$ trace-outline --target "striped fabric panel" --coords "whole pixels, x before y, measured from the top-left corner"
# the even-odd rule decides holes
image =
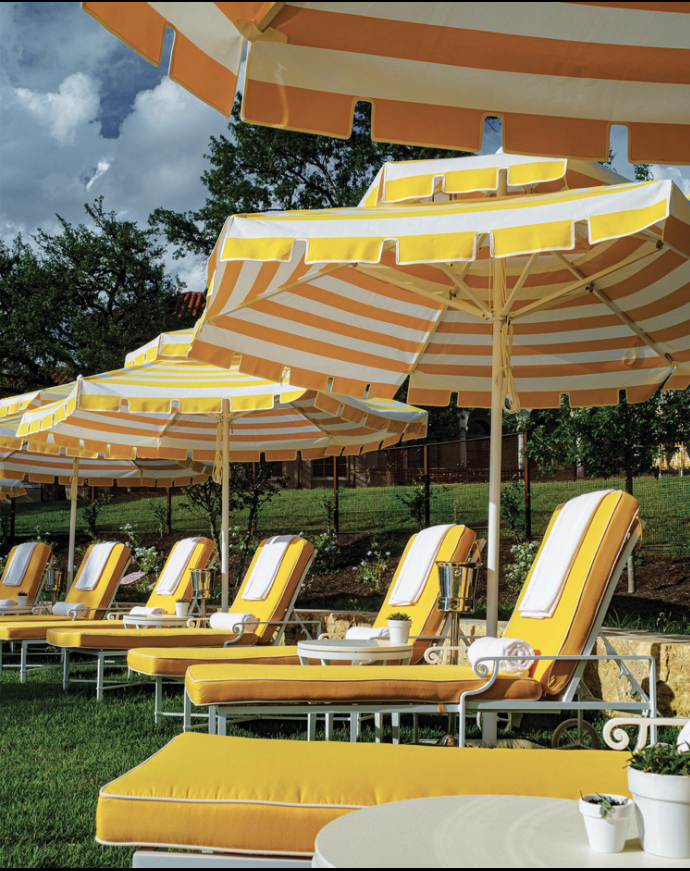
[[[8,498],[15,498],[26,494],[26,490],[21,485],[21,481],[8,479],[0,479],[0,500]]]
[[[688,3],[623,4],[617,3],[436,3],[413,4],[329,2],[212,4],[202,3],[82,3],[84,9],[150,61],[160,63],[165,25],[177,31],[169,75],[228,116],[231,111],[244,38],[250,42],[241,116],[248,122],[345,138],[351,135],[353,108],[358,99],[372,103],[372,137],[376,140],[480,151],[485,115],[502,116],[504,149],[513,153],[606,160],[611,122],[629,126],[631,162],[690,163],[690,30],[687,25]]]
[[[216,270],[206,313],[197,326],[190,354],[199,359],[223,361],[241,353],[241,370],[261,377],[278,377],[288,365],[290,381],[308,388],[357,396],[391,396],[410,374],[409,402],[422,405],[445,405],[456,392],[460,406],[487,406],[491,398],[491,291],[495,265],[490,253],[518,249],[500,260],[505,264],[507,293],[517,290],[511,308],[513,372],[524,407],[555,407],[566,392],[575,406],[616,403],[619,389],[626,389],[632,402],[646,398],[670,376],[669,386],[683,388],[690,380],[690,204],[670,182],[653,182],[487,201],[315,212],[236,218],[227,224],[216,255]],[[404,238],[447,257],[445,263],[401,264]],[[470,262],[456,261],[442,245],[473,225]],[[256,246],[252,261],[227,261],[222,258],[249,242]],[[317,243],[324,262],[308,265],[303,257]],[[275,240],[283,245],[291,260],[275,263]],[[370,252],[378,261],[351,263],[351,258]],[[572,292],[548,305],[544,301],[567,288]]]
[[[233,460],[259,460],[263,453],[269,460],[294,459],[298,450],[310,458],[344,452],[349,453],[378,449],[379,445],[398,441],[401,437],[416,438],[425,436],[427,413],[393,401],[352,401],[345,397],[326,396],[322,399],[318,395],[301,391],[299,399],[290,404],[279,404],[272,409],[234,415],[230,428],[230,453]],[[76,408],[67,416],[24,437],[25,444],[35,452],[46,441],[69,452],[98,452],[109,458],[167,458],[183,463],[189,459],[212,463],[215,457],[217,438],[217,415],[168,415],[117,413],[107,413]]]
[[[76,382],[71,382],[66,384],[42,390],[0,399],[0,420],[29,409],[37,408],[64,398],[70,394],[74,387]]]
[[[500,171],[505,169],[509,196],[535,193],[547,193],[563,189],[575,189],[604,185],[625,184],[627,179],[594,161],[540,158],[531,156],[522,157],[498,153],[494,155],[443,159],[390,162],[384,163],[358,206],[364,207],[403,202],[427,202],[433,200],[478,198],[498,193]]]
[[[88,484],[92,486],[111,486],[115,481],[127,487],[183,486],[190,483],[199,483],[207,479],[212,469],[192,468],[167,460],[151,459],[134,462],[125,460],[111,460],[99,457],[95,459],[80,458],[78,474],[79,484]],[[34,453],[24,450],[10,451],[0,450],[0,486],[13,486],[11,479],[41,483],[53,483],[70,484],[73,470],[73,458],[64,455],[52,456]]]
[[[147,363],[185,358],[189,350],[193,332],[192,328],[183,330],[173,331],[161,334],[154,339],[127,355],[125,359],[125,368],[130,368]]]

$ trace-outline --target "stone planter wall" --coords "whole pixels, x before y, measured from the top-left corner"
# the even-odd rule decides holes
[[[658,712],[660,716],[690,716],[690,636],[665,635],[643,631],[606,629],[605,633],[615,650],[621,654],[652,655],[656,663],[657,694]],[[632,697],[627,679],[619,677],[619,667],[613,662],[600,661],[588,664],[585,674],[585,683],[595,697],[614,701],[631,701]],[[375,612],[300,611],[299,616],[305,620],[321,619],[322,631],[342,638],[350,626],[371,626],[377,616]],[[643,661],[629,664],[629,669],[644,689],[648,690],[648,664]],[[460,624],[462,630],[469,638],[485,635],[485,621],[469,621]],[[602,642],[598,639],[594,653],[603,654],[607,653]],[[295,643],[297,636],[295,632],[286,633],[286,644]],[[499,634],[503,633],[507,624],[502,621],[499,625]],[[467,656],[461,653],[460,662],[468,664]]]

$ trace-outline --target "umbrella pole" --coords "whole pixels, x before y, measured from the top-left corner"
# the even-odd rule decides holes
[[[222,500],[221,509],[222,521],[221,544],[221,572],[222,576],[221,587],[221,610],[227,613],[229,606],[229,400],[224,399],[222,405],[222,460],[223,464],[222,485]]]
[[[75,546],[77,499],[78,481],[79,461],[79,457],[74,457],[72,476],[70,484],[70,518],[69,535],[68,554],[67,583],[68,589],[71,587],[74,574],[74,566]]]

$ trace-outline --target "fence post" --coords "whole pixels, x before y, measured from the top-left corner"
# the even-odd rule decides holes
[[[16,498],[13,496],[10,500],[10,539],[13,545],[14,544],[15,536],[16,506]]]
[[[531,495],[530,459],[525,450],[528,444],[528,433],[524,432],[523,449],[524,489],[525,528],[525,536],[527,541],[532,541]]]
[[[338,492],[338,480],[337,457],[335,454],[333,457],[333,521],[334,533],[339,533],[339,515]]]
[[[172,528],[172,493],[173,487],[172,485],[167,488],[167,507],[166,530],[167,535],[171,534]]]
[[[424,504],[425,528],[430,527],[430,477],[428,465],[428,445],[426,442],[423,447],[424,475]]]

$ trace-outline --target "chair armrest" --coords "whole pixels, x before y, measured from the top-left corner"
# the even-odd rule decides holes
[[[623,750],[629,747],[631,738],[621,727],[626,725],[638,727],[638,738],[634,747],[634,751],[639,751],[647,744],[649,731],[659,726],[675,727],[682,728],[690,722],[690,718],[684,717],[671,718],[661,717],[618,717],[607,721],[603,729],[603,735],[605,742],[612,750]]]
[[[290,620],[272,620],[268,621],[261,621],[237,624],[231,628],[231,632],[237,632],[237,637],[225,642],[223,646],[227,647],[237,643],[241,640],[246,631],[253,632],[257,626],[283,626],[294,625],[298,626],[309,624],[316,624],[320,630],[321,621],[317,620],[304,620],[300,621]]]

